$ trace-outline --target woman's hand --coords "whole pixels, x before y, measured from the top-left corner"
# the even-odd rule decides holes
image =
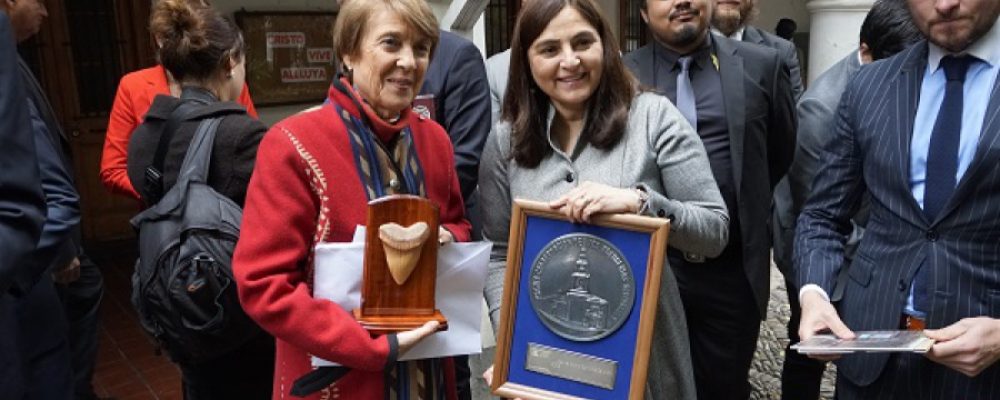
[[[444,228],[439,225],[439,232],[438,239],[439,245],[445,245],[443,244],[454,242],[454,237],[451,232]]]
[[[400,332],[396,334],[399,354],[404,354],[421,340],[426,337],[438,331],[440,323],[437,321],[429,321],[420,327],[409,331]]]
[[[488,386],[492,387],[492,384],[494,367],[492,364],[483,374],[482,376],[486,382]],[[522,400],[519,398],[515,398],[511,400]]]
[[[639,210],[641,199],[636,189],[628,189],[616,188],[606,185],[589,181],[585,181],[580,185],[549,204],[552,209],[557,210],[565,215],[574,222],[589,222],[592,215],[599,213],[633,213]]]

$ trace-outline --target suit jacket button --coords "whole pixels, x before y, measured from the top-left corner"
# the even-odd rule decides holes
[[[926,239],[931,242],[935,242],[939,239],[939,235],[935,230],[931,229],[926,232]]]
[[[574,180],[574,175],[572,172],[568,172],[565,178],[565,179],[567,182],[572,183]]]
[[[666,214],[664,210],[661,209],[657,211],[656,215],[661,218],[667,217],[666,216]]]

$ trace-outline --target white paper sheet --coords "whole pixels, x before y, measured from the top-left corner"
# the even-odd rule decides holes
[[[407,352],[400,355],[399,360],[409,360],[442,357],[464,354],[478,354],[481,349],[481,335],[482,298],[491,246],[490,242],[473,242],[469,243],[450,243],[438,248],[438,259],[435,304],[448,320],[448,330],[430,335]],[[320,243],[315,249],[314,296],[331,300],[349,312],[360,306],[361,279],[363,273],[364,227],[358,226],[352,243]],[[339,364],[313,357],[312,366],[333,366]]]

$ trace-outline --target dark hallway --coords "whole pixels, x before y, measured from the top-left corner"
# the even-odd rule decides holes
[[[95,392],[100,397],[108,397],[120,400],[159,399],[182,399],[179,369],[164,355],[157,355],[152,341],[142,330],[129,298],[131,287],[130,278],[136,256],[135,242],[128,241],[88,248],[93,259],[100,267],[104,275],[105,293],[101,308],[101,323],[99,333],[98,363],[94,379]]]

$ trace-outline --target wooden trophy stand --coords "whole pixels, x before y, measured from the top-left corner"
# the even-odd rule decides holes
[[[447,320],[435,306],[435,290],[438,247],[439,213],[437,206],[427,199],[409,195],[391,195],[371,201],[368,208],[361,307],[353,310],[354,318],[367,330],[376,334],[391,333],[415,329],[432,320],[440,321],[440,330],[447,330]]]

